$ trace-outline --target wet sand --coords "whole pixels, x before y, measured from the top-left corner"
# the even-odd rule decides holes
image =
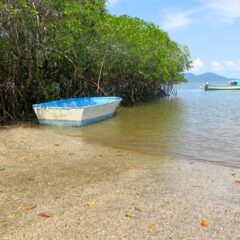
[[[234,182],[240,179],[240,170],[201,162],[170,159],[166,157],[146,155],[126,150],[102,146],[87,142],[82,138],[63,135],[53,128],[26,126],[4,127],[0,128],[0,239],[6,240],[33,239],[69,239],[185,239],[240,239],[240,184]],[[207,219],[209,223],[208,227],[201,226],[202,219]]]

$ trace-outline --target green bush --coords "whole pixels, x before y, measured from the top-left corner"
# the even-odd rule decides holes
[[[75,97],[114,95],[124,97],[124,104],[132,104],[142,102],[169,94],[173,84],[184,81],[182,72],[189,68],[190,64],[188,48],[179,45],[170,39],[166,33],[151,23],[147,23],[140,19],[123,16],[117,17],[107,14],[104,0],[38,0],[32,1],[24,0],[6,1],[0,2],[0,123],[9,120],[25,119],[32,111],[31,104],[56,99]]]

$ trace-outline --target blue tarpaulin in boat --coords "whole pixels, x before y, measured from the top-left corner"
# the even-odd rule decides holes
[[[116,97],[91,97],[87,98],[74,98],[65,100],[61,100],[44,103],[36,104],[33,105],[33,107],[52,108],[72,109],[75,108],[88,108],[90,107],[103,105],[115,102],[119,102],[123,99]]]

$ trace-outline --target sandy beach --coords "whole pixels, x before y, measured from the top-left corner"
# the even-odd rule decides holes
[[[159,156],[138,154],[137,152],[103,146],[88,142],[81,138],[67,136],[49,128],[44,128],[28,125],[22,126],[8,126],[0,128],[0,239],[5,240],[56,239],[60,240],[81,239],[177,239],[189,240],[194,239],[240,239],[240,183],[240,169],[231,168],[202,162],[171,159]],[[200,225],[205,218],[205,226]]]

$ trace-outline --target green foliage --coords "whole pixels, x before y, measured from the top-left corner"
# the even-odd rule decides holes
[[[111,67],[117,67],[121,68],[121,72],[125,72],[133,77],[133,79],[140,79],[147,82],[170,83],[175,83],[183,81],[182,74],[181,74],[185,69],[189,68],[189,53],[187,49],[178,45],[169,38],[166,32],[161,30],[153,24],[144,22],[143,20],[126,16],[116,17],[108,16],[108,18],[104,25],[105,45],[109,45],[108,48],[111,48],[112,58],[106,66],[110,66],[112,61],[118,61]]]
[[[147,23],[140,19],[123,16],[118,17],[107,14],[104,0],[16,0],[10,1],[6,0],[0,2],[0,123],[10,119],[23,119],[27,112],[31,112],[31,104],[61,98],[103,95],[115,95],[123,97],[125,104],[132,104],[168,94],[171,89],[172,84],[184,81],[182,72],[190,67],[189,52],[186,46],[180,46],[169,38],[168,34],[151,23]]]

